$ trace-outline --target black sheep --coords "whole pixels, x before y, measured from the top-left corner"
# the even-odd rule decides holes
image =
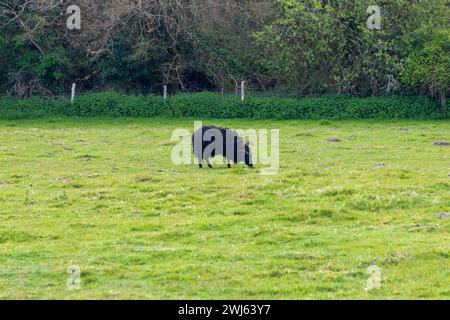
[[[209,168],[213,168],[209,160],[217,156],[222,156],[226,158],[228,168],[231,168],[231,162],[236,163],[244,162],[248,167],[253,168],[252,154],[249,143],[245,143],[244,139],[238,135],[236,131],[226,128],[222,128],[214,126],[203,126],[194,133],[192,137],[193,149],[194,154],[198,161],[199,167],[203,168],[202,162],[205,160]]]

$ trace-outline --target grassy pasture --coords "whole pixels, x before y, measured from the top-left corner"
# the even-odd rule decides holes
[[[223,125],[234,128],[279,128],[281,135],[281,169],[277,176],[264,176],[243,166],[199,170],[196,166],[173,166],[170,156],[174,143],[170,142],[172,131],[178,128],[193,130],[193,119],[42,119],[30,120],[0,121],[0,298],[89,299],[188,299],[192,298],[279,299],[373,299],[450,298],[450,218],[436,218],[450,209],[450,147],[432,145],[438,141],[450,141],[450,123],[446,121],[286,121],[203,120],[205,124]],[[382,269],[382,289],[364,292],[368,277],[367,268],[374,264]],[[67,269],[71,264],[81,267],[81,290],[66,290]],[[326,142],[331,138],[339,138],[341,142]]]

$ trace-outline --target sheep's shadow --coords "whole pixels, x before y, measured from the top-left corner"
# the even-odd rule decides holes
[[[226,166],[217,166],[209,167],[205,166],[202,168],[198,168],[198,170],[203,171],[201,170],[206,171],[210,170],[213,171],[235,171],[232,169],[236,169],[236,168],[240,171],[252,171],[256,169],[254,168],[243,167],[237,166],[233,166],[230,168]]]

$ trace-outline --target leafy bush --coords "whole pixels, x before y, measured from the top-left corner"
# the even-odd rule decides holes
[[[172,97],[165,103],[161,97],[152,95],[144,96],[126,95],[115,92],[103,92],[101,93],[88,93],[78,96],[73,104],[66,100],[18,99],[7,97],[0,98],[0,118],[32,118],[48,116],[105,117],[147,117],[162,116],[185,117],[218,118],[289,119],[367,119],[371,118],[394,119],[420,119],[443,118],[438,103],[423,97],[401,96],[376,96],[365,98],[359,98],[341,95],[330,95],[318,97],[294,98],[270,97],[250,97],[243,102],[237,96],[231,95],[221,96],[217,94],[208,92],[192,94],[179,94]]]
[[[450,74],[448,71],[450,68],[450,30],[444,29],[442,30],[421,30],[422,35],[415,42],[416,49],[406,60],[402,74],[402,80],[407,84],[427,89],[431,96],[439,96],[441,103],[441,111],[446,114],[447,95],[450,85]]]

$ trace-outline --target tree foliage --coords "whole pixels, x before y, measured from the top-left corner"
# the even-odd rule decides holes
[[[420,87],[427,91],[433,96],[437,96],[441,99],[442,112],[446,114],[446,98],[450,85],[450,30],[440,29],[442,30],[432,30],[422,31],[420,36],[415,42],[416,50],[411,53],[406,60],[402,75],[404,82],[413,87]]]
[[[167,84],[173,91],[234,90],[244,78],[254,88],[262,90],[282,90],[297,94],[341,93],[365,96],[374,94],[427,92],[443,100],[448,92],[448,39],[450,10],[446,0],[381,0],[377,1],[382,13],[382,30],[368,30],[366,23],[368,17],[367,8],[374,1],[331,0],[79,0],[82,20],[81,30],[67,30],[66,25],[66,9],[73,1],[61,0],[5,0],[0,2],[0,91],[22,96],[57,94],[75,82],[83,89],[114,88],[128,91],[155,92]]]

